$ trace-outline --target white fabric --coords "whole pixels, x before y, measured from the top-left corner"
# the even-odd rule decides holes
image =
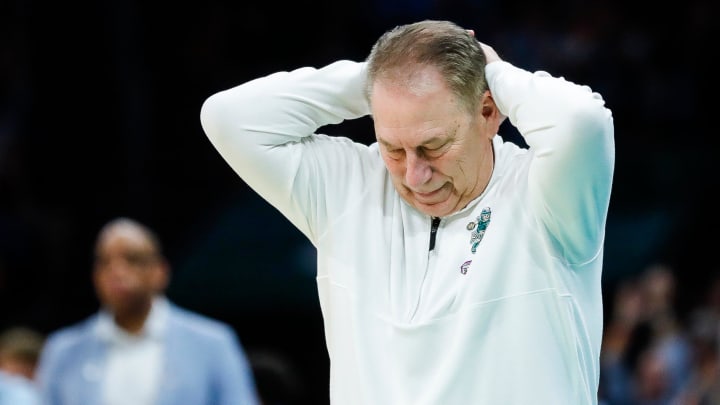
[[[102,396],[104,405],[155,405],[156,391],[160,384],[163,360],[163,338],[168,309],[164,298],[156,298],[144,327],[140,334],[130,334],[117,326],[108,312],[102,312],[98,325],[98,333],[109,342],[106,371],[102,377]]]
[[[530,73],[503,62],[488,64],[487,75],[495,100],[530,145],[529,151],[494,137],[495,168],[488,188],[462,211],[441,219],[435,249],[428,252],[431,218],[410,207],[397,195],[375,144],[367,146],[342,138],[313,134],[318,128],[370,113],[362,93],[365,64],[342,60],[321,69],[308,68],[277,73],[213,95],[203,105],[201,121],[207,136],[233,169],[256,191],[278,209],[313,242],[318,251],[317,283],[331,365],[330,396],[332,405],[429,405],[596,404],[602,320],[601,275],[604,233],[614,162],[612,117],[600,96],[583,87],[543,73]],[[469,223],[476,222],[485,207],[491,210],[490,223],[474,254]]]

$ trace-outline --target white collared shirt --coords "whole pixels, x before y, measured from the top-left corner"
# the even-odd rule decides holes
[[[154,300],[153,305],[142,331],[136,335],[128,333],[115,324],[111,314],[105,311],[101,313],[98,331],[101,337],[109,341],[108,355],[105,370],[102,375],[102,399],[104,405],[151,405],[155,403],[156,395],[161,380],[164,334],[168,309],[168,304],[165,298],[159,297]]]

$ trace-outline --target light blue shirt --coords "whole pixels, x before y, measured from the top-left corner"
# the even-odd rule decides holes
[[[39,393],[33,383],[23,378],[5,373],[0,371],[0,405],[40,405],[40,398]]]

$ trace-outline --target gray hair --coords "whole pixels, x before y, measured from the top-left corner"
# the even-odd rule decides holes
[[[424,20],[420,22],[398,26],[384,33],[375,43],[367,59],[367,80],[365,91],[366,99],[371,100],[373,84],[379,80],[413,86],[412,78],[419,68],[430,66],[436,67],[445,79],[448,86],[468,112],[474,112],[483,94],[488,88],[485,72],[486,57],[479,43],[469,31],[449,21]]]

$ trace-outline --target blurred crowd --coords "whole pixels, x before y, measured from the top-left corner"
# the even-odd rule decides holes
[[[697,305],[687,313],[680,313],[677,308],[677,277],[673,268],[659,262],[649,266],[636,276],[622,281],[612,297],[605,327],[601,356],[601,373],[600,398],[608,405],[703,405],[720,404],[720,364],[718,354],[720,339],[720,274],[714,274],[712,280],[698,295]]]

